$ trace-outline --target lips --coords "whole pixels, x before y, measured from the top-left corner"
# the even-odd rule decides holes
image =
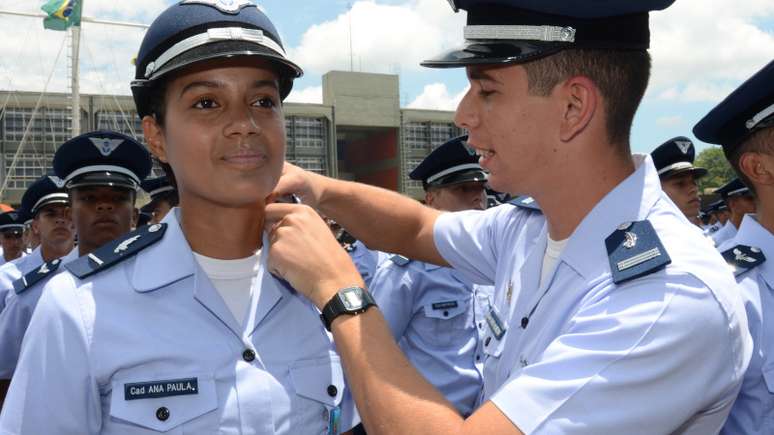
[[[116,225],[119,223],[114,219],[106,218],[102,218],[94,221],[94,225],[98,225],[102,226],[107,225]]]
[[[265,153],[255,150],[248,149],[246,150],[239,150],[234,152],[228,153],[221,158],[224,162],[232,166],[244,169],[247,168],[253,168],[262,165],[268,158]]]

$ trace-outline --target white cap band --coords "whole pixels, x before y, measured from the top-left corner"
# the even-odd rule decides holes
[[[768,107],[754,116],[754,117],[747,121],[745,125],[748,130],[751,130],[757,126],[761,122],[773,114],[774,114],[774,103]]]
[[[139,177],[130,170],[121,166],[107,165],[94,165],[92,166],[86,166],[78,169],[69,174],[64,180],[66,185],[76,177],[86,173],[99,172],[114,172],[129,176],[138,186],[140,183]]]
[[[151,197],[153,197],[161,193],[169,191],[173,191],[176,189],[172,186],[164,186],[157,189],[151,191],[147,194]]]
[[[576,30],[571,27],[547,26],[513,25],[469,25],[464,27],[464,38],[467,40],[523,40],[553,42],[562,42],[573,43],[575,39]]]
[[[671,165],[669,165],[659,170],[658,173],[660,175],[671,170],[675,170],[686,169],[692,168],[693,166],[694,165],[689,162],[678,162]]]
[[[34,215],[41,204],[57,201],[55,202],[69,202],[69,194],[62,192],[57,192],[47,195],[46,195],[39,199],[34,205],[30,211]]]
[[[483,171],[482,167],[476,163],[469,163],[467,164],[459,165],[449,168],[431,176],[425,182],[429,184],[445,176],[450,174],[468,169],[477,169]]]

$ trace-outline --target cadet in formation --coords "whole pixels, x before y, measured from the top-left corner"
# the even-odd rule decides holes
[[[141,187],[150,196],[150,202],[142,208],[152,215],[148,223],[153,224],[160,223],[169,212],[173,208],[179,205],[179,199],[176,188],[170,181],[168,177],[166,175],[156,178],[144,180]]]
[[[703,141],[721,145],[731,165],[754,196],[758,214],[745,214],[735,236],[720,247],[724,257],[733,269],[743,297],[754,346],[751,363],[745,374],[743,384],[727,422],[721,433],[725,435],[761,435],[774,433],[774,328],[772,324],[774,313],[774,62],[771,62],[745,82],[703,118],[694,128],[694,135]]]
[[[695,149],[691,140],[682,136],[673,138],[661,145],[650,153],[661,181],[662,189],[690,221],[701,228],[699,217],[701,205],[697,181],[699,179],[707,174],[707,170],[693,165],[695,157]]]
[[[2,255],[0,255],[0,266],[19,259],[25,255],[24,250],[23,236],[24,226],[24,214],[20,211],[10,211],[0,214],[0,245],[2,245]]]
[[[728,211],[728,218],[723,226],[717,231],[710,236],[718,248],[727,241],[735,237],[745,215],[751,213],[755,213],[756,207],[753,195],[747,185],[740,178],[735,178],[719,188],[714,192],[720,196]]]
[[[42,258],[4,274],[3,286],[8,288],[7,305],[0,315],[0,385],[7,386],[17,367],[23,340],[46,283],[66,265],[80,257],[89,255],[99,247],[130,231],[134,217],[134,206],[140,181],[147,176],[151,168],[150,155],[143,145],[128,136],[112,132],[98,131],[84,134],[67,141],[58,148],[53,160],[55,175],[41,178],[26,191],[22,203],[24,208],[32,211],[37,229],[51,228],[40,232]],[[73,249],[74,233],[78,235],[79,242],[77,248]],[[51,222],[47,214],[53,214],[57,218]]]
[[[316,256],[309,252],[334,252],[335,242],[315,211],[303,205],[270,204],[266,216],[272,224],[270,266],[306,295],[320,309],[331,328],[361,415],[368,433],[435,434],[487,433],[492,434],[710,434],[719,432],[736,396],[752,350],[744,309],[734,278],[720,255],[662,191],[658,173],[649,156],[630,156],[630,125],[649,78],[648,11],[669,7],[671,0],[593,2],[505,0],[452,0],[454,8],[467,10],[466,46],[424,64],[436,67],[465,67],[471,87],[457,108],[456,123],[469,132],[468,144],[476,149],[494,190],[531,195],[547,219],[523,263],[514,263],[511,253],[530,226],[527,212],[503,206],[480,212],[440,213],[399,195],[360,184],[330,179],[288,165],[277,193],[295,192],[373,248],[457,269],[475,283],[495,286],[495,299],[507,302],[492,309],[490,328],[503,330],[487,347],[500,357],[486,360],[482,405],[466,419],[406,361],[368,291],[357,287],[363,284],[345,253]],[[547,251],[548,240],[561,251],[555,259]],[[498,297],[511,288],[512,298]]]
[[[414,367],[452,403],[460,414],[469,416],[475,408],[483,380],[484,316],[491,304],[492,288],[488,286],[476,286],[458,272],[452,269],[395,255],[377,269],[370,287],[371,293],[378,304],[396,341]],[[488,177],[479,164],[477,156],[466,149],[464,144],[465,136],[451,140],[435,149],[410,174],[410,179],[422,181],[425,192],[425,201],[428,206],[444,211],[481,210],[486,206],[485,184]]]
[[[181,203],[160,224],[144,226],[72,262],[46,284],[25,338],[18,366],[0,422],[0,432],[19,434],[101,433],[146,434],[150,433],[335,434],[353,427],[358,420],[345,386],[342,364],[314,306],[269,272],[264,227],[264,206],[282,172],[286,145],[282,105],[301,69],[287,59],[276,28],[257,6],[246,1],[186,0],[169,7],[151,24],[140,47],[132,89],[148,146],[176,180]],[[358,276],[350,261],[349,272]]]

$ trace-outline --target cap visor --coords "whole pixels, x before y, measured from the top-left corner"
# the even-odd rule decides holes
[[[488,42],[482,41],[480,42],[469,42],[463,47],[445,52],[433,59],[422,61],[421,66],[433,68],[449,68],[462,67],[470,65],[503,64],[515,64],[522,63],[550,55],[561,50],[562,46],[556,44],[542,43],[543,44],[523,41],[504,41]]]
[[[69,189],[81,187],[102,186],[124,188],[132,190],[135,190],[139,188],[136,182],[126,175],[114,172],[100,172],[96,173],[87,173],[72,180],[67,186]]]
[[[471,171],[467,171],[455,173],[449,175],[429,184],[430,186],[439,187],[447,186],[470,182],[479,182],[483,183],[487,182],[488,178],[487,174],[480,170],[473,170]]]

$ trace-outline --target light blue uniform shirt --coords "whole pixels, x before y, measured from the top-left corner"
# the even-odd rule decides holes
[[[774,434],[774,235],[760,225],[752,215],[746,215],[735,238],[725,244],[723,250],[730,249],[739,244],[759,248],[767,258],[763,263],[737,276],[748,318],[748,323],[754,344],[752,359],[745,375],[742,387],[727,422],[722,431],[723,435],[755,435]]]
[[[730,240],[736,236],[737,229],[731,221],[730,218],[724,226],[715,232],[710,235],[716,246],[719,246]]]
[[[348,252],[359,273],[360,273],[367,287],[370,287],[372,280],[377,269],[381,264],[389,258],[389,255],[379,251],[375,251],[368,248],[361,241],[357,240],[354,244],[352,244]]]
[[[439,251],[450,264],[477,280],[495,282],[497,296],[510,281],[516,287],[510,306],[497,305],[508,329],[501,340],[492,340],[487,349],[496,357],[486,360],[484,400],[489,400],[525,434],[712,434],[720,431],[738,391],[752,351],[744,309],[732,276],[720,255],[662,192],[658,175],[649,157],[635,156],[636,171],[602,199],[583,220],[570,237],[553,273],[546,278],[543,288],[538,288],[547,235],[545,228],[521,266],[512,262],[512,246],[524,230],[521,212],[505,213],[501,207],[486,211],[442,215],[435,225],[434,238]],[[625,222],[649,220],[671,259],[671,264],[660,270],[620,284],[614,284],[605,240]],[[524,317],[529,319],[525,330],[521,327]]]
[[[335,434],[329,423],[334,422],[340,432],[349,429],[359,421],[345,384],[341,362],[314,306],[267,273],[265,248],[261,254],[262,269],[256,278],[249,307],[242,328],[196,261],[173,212],[163,220],[169,225],[163,239],[111,268],[81,281],[65,270],[46,284],[24,340],[19,361],[0,419],[0,433],[25,434],[215,434]]]
[[[40,245],[31,254],[23,256],[0,266],[0,311],[1,313],[6,305],[6,300],[13,291],[13,282],[37,267],[41,266],[44,262],[42,257]]]
[[[461,414],[468,415],[474,410],[482,385],[483,356],[481,334],[483,330],[484,312],[489,307],[492,294],[492,286],[475,286],[453,269],[416,261],[401,264],[386,260],[377,270],[370,289],[396,340],[408,359],[427,380],[442,392]]]
[[[5,309],[0,314],[0,379],[10,379],[16,367],[23,339],[34,311],[45,285],[55,274],[53,274],[26,289],[19,295],[12,289],[8,292]],[[61,266],[78,258],[78,249],[74,248],[70,253],[61,259],[61,263],[56,273],[64,270]],[[36,270],[33,266],[25,275],[31,271]],[[38,267],[42,266],[42,256]]]

